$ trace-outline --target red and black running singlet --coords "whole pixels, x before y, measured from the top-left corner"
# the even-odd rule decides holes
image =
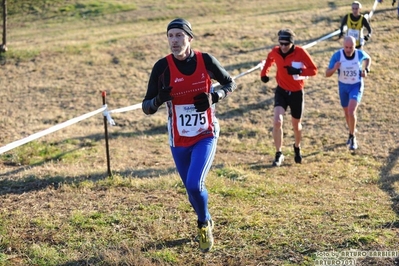
[[[209,108],[203,112],[196,112],[194,105],[194,97],[203,92],[210,92],[211,88],[211,80],[208,74],[203,60],[202,53],[195,51],[195,53],[197,60],[197,64],[195,72],[188,76],[181,73],[177,68],[173,61],[172,54],[166,56],[170,71],[170,85],[172,88],[171,95],[173,99],[168,107],[171,114],[168,125],[170,142],[170,146],[181,146],[185,147],[193,145],[199,140],[204,138],[213,136],[214,132],[214,127],[213,123],[214,117],[214,108]]]

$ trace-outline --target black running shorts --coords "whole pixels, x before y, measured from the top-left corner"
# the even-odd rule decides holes
[[[289,105],[291,112],[291,116],[296,119],[300,119],[302,116],[303,111],[304,107],[304,92],[303,90],[294,92],[288,91],[285,90],[278,86],[277,87],[275,92],[274,103],[274,107],[279,106],[283,107],[285,111]]]

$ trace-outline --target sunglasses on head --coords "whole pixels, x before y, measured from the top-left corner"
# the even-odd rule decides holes
[[[290,45],[289,41],[288,43],[284,42],[279,42],[280,46],[289,46]]]

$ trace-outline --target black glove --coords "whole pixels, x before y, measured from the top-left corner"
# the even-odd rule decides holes
[[[302,73],[302,69],[295,68],[291,66],[284,66],[284,68],[286,68],[289,75],[298,75]]]
[[[267,76],[261,76],[261,80],[263,83],[267,83],[269,81],[269,77]]]
[[[165,102],[173,99],[174,98],[170,95],[172,88],[172,87],[168,86],[170,87],[162,87],[159,91],[157,96],[156,97],[156,105],[160,106],[161,105]]]
[[[217,103],[219,100],[219,96],[216,92],[210,93],[208,93],[204,92],[194,97],[195,103],[194,101],[194,105],[195,107],[197,112],[203,112],[207,110],[213,103]]]
[[[369,41],[370,37],[370,35],[366,35],[365,37],[364,35],[364,40],[367,41]]]
[[[343,36],[343,32],[340,32],[339,37],[338,35],[338,39],[342,38]]]

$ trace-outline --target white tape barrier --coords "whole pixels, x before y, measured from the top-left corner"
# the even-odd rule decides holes
[[[25,138],[19,140],[8,144],[7,145],[0,148],[0,154],[1,154],[15,148],[34,140],[59,130],[76,123],[95,115],[102,112],[107,109],[107,105],[104,105],[103,107],[99,109],[94,111],[80,116],[69,120],[60,124],[56,125],[45,130],[40,132],[38,132]]]
[[[109,111],[105,110],[103,114],[107,119],[107,120],[111,126],[115,126],[116,125],[110,114],[113,113],[120,113],[134,110],[139,109],[142,107],[142,103],[137,103],[137,104],[130,106],[129,106],[122,108],[116,109]]]
[[[311,47],[322,41],[333,37],[337,35],[339,35],[340,31],[340,29],[339,29],[335,31],[316,40],[301,47],[305,49],[306,49]],[[347,27],[346,25],[344,28],[344,31],[346,31]]]
[[[263,60],[263,61],[259,63],[259,64],[252,68],[235,76],[232,77],[233,81],[234,80],[250,73],[258,69],[263,67],[265,63],[265,60]],[[220,83],[216,82],[218,83],[214,83],[213,86],[215,87],[220,85]]]
[[[371,18],[374,13],[375,10],[379,2],[377,1],[379,0],[375,0],[374,4],[371,11],[370,12],[370,13],[365,15],[366,19],[368,19],[369,22]]]
[[[142,107],[142,103],[140,103],[130,106],[122,108],[116,109],[109,111],[109,113],[120,113],[129,111],[138,109]]]

